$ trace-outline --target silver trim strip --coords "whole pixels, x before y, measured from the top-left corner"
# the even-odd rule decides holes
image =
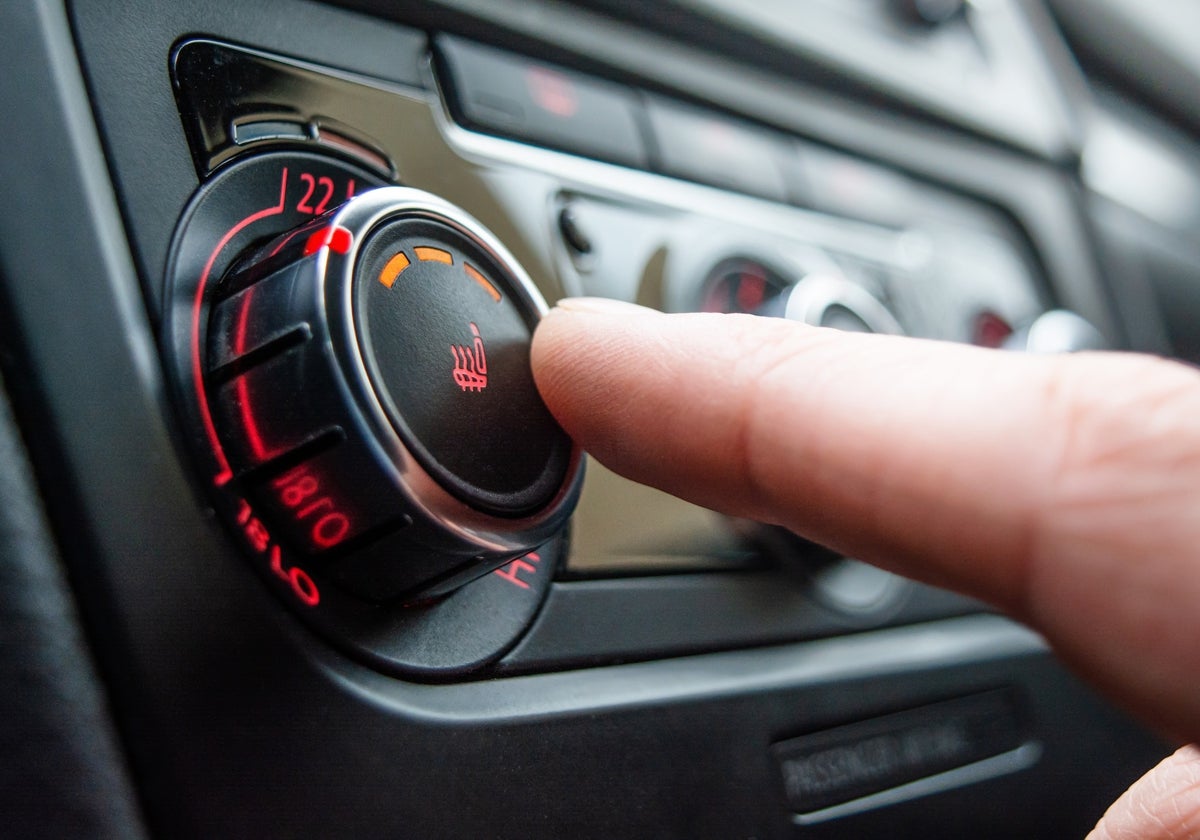
[[[795,825],[809,826],[862,813],[989,780],[1025,770],[1037,763],[1044,750],[1039,742],[1028,742],[1014,750],[864,797],[816,811],[792,815]]]
[[[436,127],[449,147],[461,158],[480,167],[507,166],[529,170],[557,178],[564,191],[578,190],[593,196],[650,208],[696,214],[792,240],[805,240],[899,268],[905,267],[902,241],[904,232],[850,219],[831,216],[719,188],[582,157],[568,153],[471,131],[457,124],[449,112],[437,77],[429,68],[429,103]]]

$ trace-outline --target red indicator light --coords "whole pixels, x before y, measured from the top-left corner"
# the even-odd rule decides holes
[[[399,275],[410,266],[410,260],[403,252],[399,252],[389,259],[380,274],[378,279],[385,287],[390,289],[394,284]]]
[[[311,234],[306,242],[303,252],[305,256],[312,255],[322,248],[327,247],[334,252],[343,255],[349,252],[352,242],[352,236],[349,231],[344,228],[335,226],[329,226],[318,230]]]
[[[487,385],[487,365],[483,342],[476,323],[470,323],[470,329],[473,335],[473,343],[471,349],[461,345],[450,344],[454,361],[453,378],[463,391],[482,391]]]
[[[737,305],[740,312],[752,313],[758,310],[765,303],[766,291],[766,280],[762,275],[748,272],[742,272],[736,293]]]
[[[989,348],[1000,348],[1013,332],[1012,326],[1005,320],[994,313],[986,311],[977,315],[974,326],[973,341],[976,345]]]
[[[500,302],[502,298],[501,294],[497,288],[473,266],[468,263],[464,263],[464,269],[467,275],[473,280],[491,296],[496,303]]]
[[[438,262],[446,264],[453,264],[453,256],[448,252],[442,249],[426,246],[418,246],[413,249],[419,261],[429,261]]]
[[[559,117],[566,118],[572,117],[577,113],[579,104],[576,89],[570,80],[561,74],[544,67],[529,67],[525,74],[527,87],[534,102],[545,111]]]

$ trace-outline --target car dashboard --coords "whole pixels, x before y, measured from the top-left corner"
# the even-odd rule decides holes
[[[1031,353],[1113,348],[1199,359],[1196,226],[1200,221],[1200,122],[1145,95],[1105,59],[1090,21],[1073,3],[681,0],[639,5],[618,0],[190,1],[19,0],[0,11],[4,213],[0,215],[0,561],[0,668],[7,676],[3,802],[20,837],[1079,837],[1168,747],[1067,673],[1037,634],[965,597],[883,572],[774,528],[722,516],[628,481],[581,457],[531,394],[526,358],[490,331],[527,335],[546,305],[572,295],[614,298],[672,312],[738,312]],[[422,345],[436,346],[436,384],[424,385]]]

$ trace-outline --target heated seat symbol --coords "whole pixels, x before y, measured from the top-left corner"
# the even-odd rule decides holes
[[[469,348],[462,345],[451,344],[451,349],[454,359],[453,378],[463,391],[481,391],[487,386],[487,365],[483,342],[477,326],[472,322],[469,327],[473,335],[473,345]]]

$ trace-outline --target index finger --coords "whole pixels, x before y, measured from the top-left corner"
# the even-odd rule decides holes
[[[534,376],[550,409],[589,452],[615,471],[723,512],[780,524],[847,554],[987,600],[1037,626],[1086,673],[1161,722],[1200,736],[1200,698],[1189,689],[1199,668],[1200,570],[1193,547],[1200,543],[1200,430],[1200,377],[1183,366],[1126,354],[1036,357],[895,337],[845,333],[749,316],[659,314],[610,302],[567,301],[545,318],[534,339]]]

